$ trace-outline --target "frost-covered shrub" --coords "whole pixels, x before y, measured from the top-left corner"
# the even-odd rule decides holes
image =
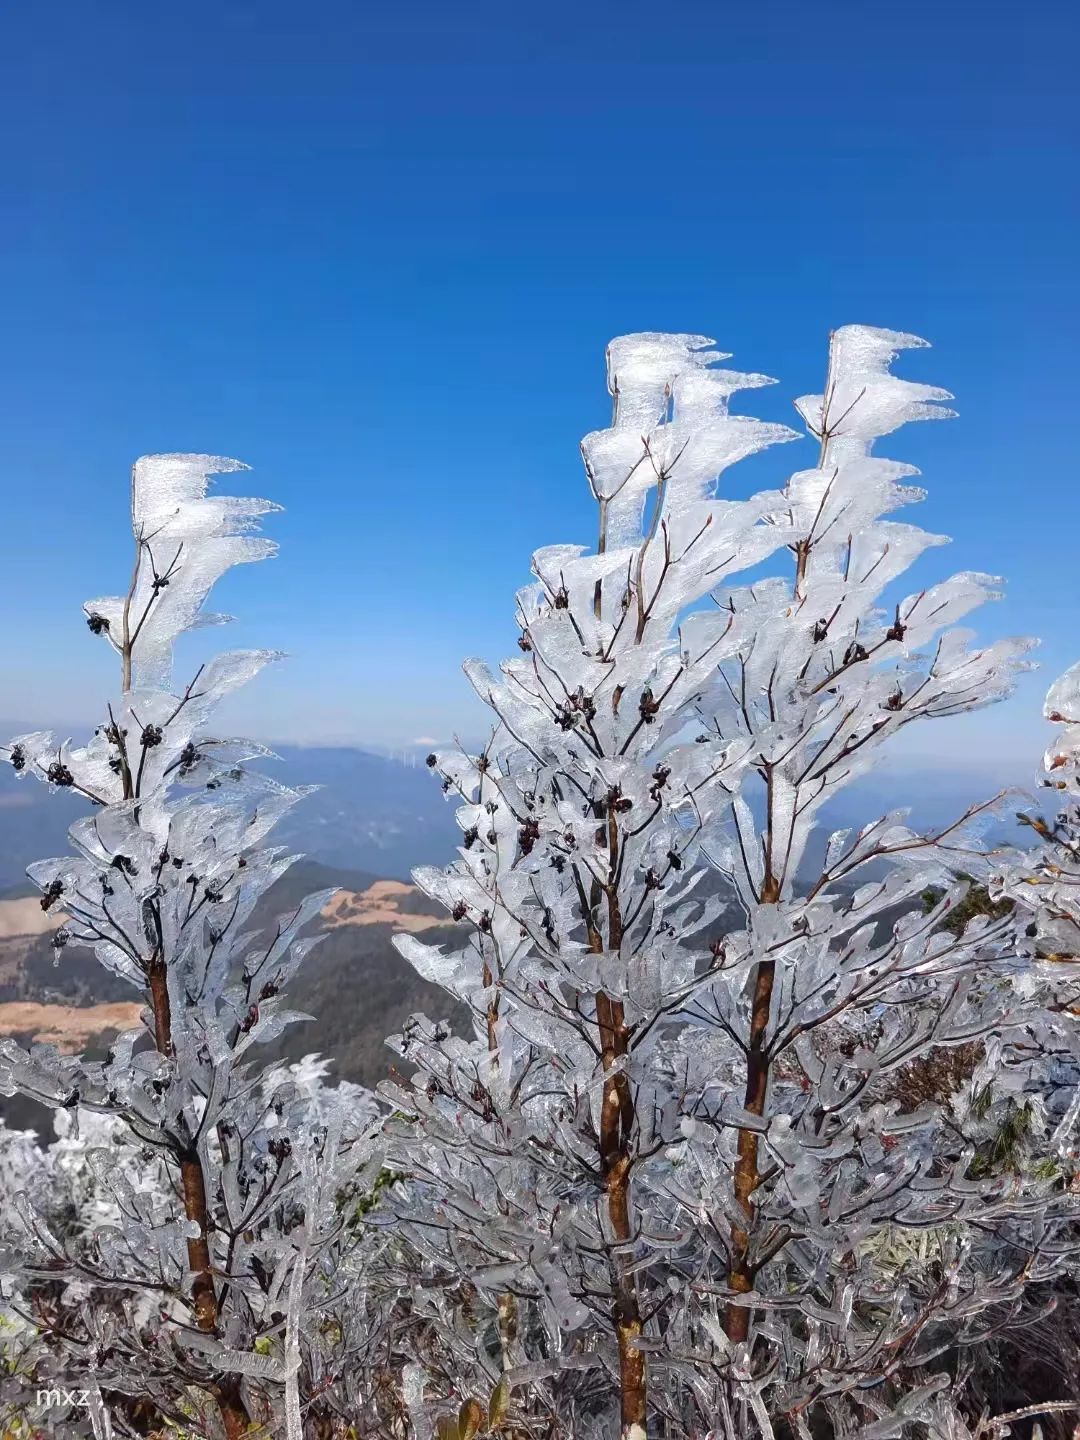
[[[285,1003],[288,982],[317,939],[303,934],[329,893],[311,895],[267,935],[249,929],[253,906],[295,858],[266,842],[275,821],[303,796],[246,767],[270,752],[212,728],[217,704],[276,657],[268,651],[217,654],[180,685],[173,682],[173,644],[185,630],[224,619],[202,609],[211,587],[231,566],[268,557],[276,547],[253,533],[269,502],[207,494],[210,475],[244,469],[235,462],[196,455],[157,455],[137,461],[133,473],[134,567],[127,593],[85,605],[87,628],[118,657],[120,688],[89,742],[77,747],[40,732],[16,737],[2,752],[18,774],[82,794],[92,808],[71,827],[74,854],[31,866],[43,908],[65,914],[56,944],[77,939],[145,999],[141,1028],[119,1036],[100,1063],[0,1040],[0,1092],[20,1092],[89,1121],[80,1136],[69,1126],[49,1156],[52,1179],[70,1184],[70,1208],[32,1172],[4,1215],[8,1293],[26,1298],[53,1376],[98,1398],[86,1422],[134,1433],[143,1422],[234,1438],[258,1422],[299,1438],[302,1412],[318,1417],[339,1312],[356,1276],[357,1232],[343,1227],[341,1195],[366,1189],[377,1168],[367,1136],[376,1113],[368,1097],[318,1087],[318,1067],[267,1067],[258,1048],[298,1016]]]
[[[447,870],[418,870],[416,881],[472,931],[452,952],[403,935],[398,946],[418,971],[474,1010],[471,1039],[417,1016],[394,1042],[414,1078],[382,1087],[396,1112],[390,1162],[417,1178],[399,1213],[431,1276],[428,1304],[459,1356],[457,1381],[417,1370],[409,1392],[417,1434],[452,1433],[461,1393],[504,1409],[514,1434],[589,1437],[917,1434],[948,1414],[934,1357],[976,1345],[1066,1264],[1073,1199],[1059,1165],[1014,1165],[992,1142],[1022,1109],[1042,1160],[1068,1150],[1072,1120],[1047,1114],[1041,978],[1017,946],[1008,910],[949,924],[970,882],[987,883],[999,861],[978,839],[991,800],[931,834],[916,833],[900,810],[812,843],[821,810],[902,728],[972,710],[1008,694],[1029,642],[977,643],[955,623],[998,591],[993,578],[969,572],[905,594],[903,572],[941,538],[884,516],[922,498],[909,466],[875,456],[874,443],[910,420],[941,418],[945,392],[892,375],[896,352],[922,342],[890,332],[850,326],[832,335],[824,392],[796,402],[818,455],[776,491],[728,499],[716,481],[738,459],[796,435],[729,411],[731,396],[765,379],[718,369],[710,340],[648,333],[613,341],[607,356],[614,422],[581,444],[599,521],[596,550],[561,544],[535,553],[535,583],[517,595],[518,653],[494,674],[475,661],[465,669],[495,721],[483,753],[441,750],[428,762],[462,806],[460,855]],[[909,1102],[929,1063],[950,1071],[947,1088]]]
[[[246,768],[269,752],[213,730],[213,707],[274,657],[264,651],[221,655],[174,685],[171,652],[222,573],[271,549],[252,532],[267,503],[207,496],[208,475],[239,466],[201,456],[150,456],[134,472],[135,567],[127,595],[87,605],[88,630],[117,653],[121,689],[85,747],[26,734],[1,751],[18,773],[82,794],[91,812],[71,829],[75,854],[31,867],[45,909],[66,915],[57,943],[76,938],[144,997],[143,1022],[98,1062],[0,1040],[0,1092],[33,1095],[56,1109],[55,1142],[0,1131],[0,1418],[16,1434],[337,1440],[742,1440],[992,1440],[1025,1432],[1023,1358],[1037,1344],[1075,1377],[1077,1149],[1075,815],[1032,821],[1043,846],[1025,857],[983,843],[993,799],[925,835],[899,810],[831,835],[825,807],[903,727],[972,710],[1008,694],[1027,642],[979,645],[955,623],[997,590],[992,578],[968,573],[904,594],[903,572],[939,538],[884,516],[921,498],[907,466],[874,456],[873,444],[909,420],[941,417],[944,392],[895,378],[890,367],[912,337],[851,326],[832,336],[824,393],[797,402],[817,458],[774,491],[725,499],[720,478],[738,460],[797,435],[729,411],[731,396],[766,379],[725,371],[701,336],[635,335],[609,347],[613,423],[581,446],[599,520],[596,550],[554,545],[534,556],[535,583],[518,594],[519,653],[494,675],[476,661],[466,668],[495,721],[483,752],[439,751],[428,762],[461,807],[458,859],[416,877],[470,931],[457,950],[399,937],[403,956],[474,1013],[471,1038],[417,1015],[392,1040],[402,1072],[383,1086],[389,1113],[357,1087],[326,1087],[323,1061],[267,1066],[258,1049],[295,1017],[283,1000],[326,895],[313,895],[267,935],[253,930],[253,906],[292,859],[267,842],[274,821],[301,796]],[[1052,717],[1080,728],[1074,677],[1051,692]],[[1072,785],[1072,729],[1049,767],[1054,785]],[[36,1397],[48,1385],[87,1390],[62,1410]]]

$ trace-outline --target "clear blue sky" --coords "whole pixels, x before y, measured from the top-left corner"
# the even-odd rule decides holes
[[[828,328],[854,320],[917,331],[937,346],[906,369],[955,391],[961,420],[905,432],[885,452],[921,464],[931,496],[918,520],[956,539],[926,570],[977,568],[1008,576],[1010,597],[980,621],[983,630],[1041,633],[1045,670],[993,718],[949,730],[949,744],[986,753],[1040,743],[1035,708],[1050,676],[1080,654],[1080,498],[1074,456],[1077,309],[1077,7],[1063,3],[731,3],[727,0],[517,5],[201,0],[175,5],[97,0],[33,0],[4,6],[0,27],[0,405],[5,524],[0,542],[0,599],[7,619],[2,714],[33,719],[90,715],[107,673],[77,610],[82,599],[119,589],[128,565],[126,473],[145,450],[202,449],[248,460],[252,489],[287,506],[271,527],[282,557],[236,574],[221,602],[243,616],[232,642],[283,646],[294,658],[253,693],[242,719],[264,737],[403,739],[475,725],[459,658],[507,652],[513,593],[537,544],[594,538],[576,441],[607,420],[602,348],[611,335],[642,328],[710,333],[745,366],[781,377],[776,391],[746,397],[771,417],[788,417],[791,397],[819,387]],[[791,449],[755,480],[776,483]]]

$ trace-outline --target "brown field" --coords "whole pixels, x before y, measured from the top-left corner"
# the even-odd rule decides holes
[[[136,1002],[113,1002],[81,1007],[31,1001],[0,1002],[0,1036],[32,1035],[35,1041],[53,1044],[66,1054],[83,1048],[92,1037],[137,1027],[141,1005]],[[334,896],[321,913],[327,928],[335,931],[348,926],[384,925],[416,933],[446,923],[445,919],[400,910],[402,900],[415,892],[415,887],[399,881],[382,880],[362,892],[343,891]],[[0,978],[16,974],[34,938],[58,928],[65,918],[55,911],[43,912],[36,897],[22,899],[0,901]]]
[[[403,882],[392,880],[380,880],[363,892],[343,891],[334,896],[322,912],[329,928],[335,928],[345,925],[388,924],[396,928],[416,932],[446,923],[446,918],[403,912],[398,908],[401,898],[416,893],[416,887]]]
[[[65,1053],[71,1053],[81,1049],[95,1036],[134,1028],[138,1025],[141,1006],[137,1003],[123,1002],[102,1004],[86,1007],[75,1007],[43,1003],[18,1001],[0,1004],[0,1035],[31,1035],[35,1041],[52,1044]]]

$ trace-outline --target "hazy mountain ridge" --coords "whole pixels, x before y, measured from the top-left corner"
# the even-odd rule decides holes
[[[263,762],[259,768],[284,785],[320,787],[286,815],[275,830],[274,842],[327,865],[368,872],[374,877],[408,880],[414,865],[446,862],[452,855],[459,831],[454,820],[454,805],[447,801],[425,767],[357,748],[284,745],[277,748],[279,759]],[[53,793],[31,776],[18,777],[8,765],[0,765],[0,893],[23,884],[27,864],[38,859],[68,852],[67,829],[88,807],[76,795]],[[0,733],[18,733],[17,724]]]
[[[314,1019],[291,1026],[266,1054],[289,1061],[314,1051],[332,1058],[334,1075],[373,1086],[388,1073],[393,1058],[383,1041],[413,1012],[424,1011],[438,1018],[448,1017],[450,1008],[445,993],[421,980],[391,945],[395,930],[422,931],[426,942],[438,944],[460,940],[461,932],[437,905],[413,887],[358,871],[337,871],[305,860],[292,867],[266,894],[253,916],[253,929],[269,931],[278,917],[290,913],[307,893],[340,886],[317,923],[325,935],[298,973],[288,992],[289,1008],[309,1012]],[[99,1055],[117,1030],[137,1026],[141,1003],[137,991],[102,968],[89,950],[73,944],[56,953],[51,942],[53,927],[42,914],[30,934],[2,933],[22,928],[12,917],[33,917],[33,900],[0,900],[0,1034],[12,1035],[24,1044],[36,1039],[70,1049],[87,1047]],[[45,1111],[18,1096],[14,1101],[0,1100],[0,1111],[11,1125],[52,1125]]]
[[[293,809],[276,828],[275,842],[305,855],[266,895],[255,916],[265,926],[312,890],[336,886],[342,889],[319,922],[326,933],[290,987],[290,1005],[316,1017],[287,1030],[274,1051],[289,1060],[315,1050],[331,1058],[336,1075],[374,1086],[387,1072],[393,1058],[383,1041],[414,1010],[449,1019],[450,1003],[444,992],[420,980],[392,947],[394,930],[420,930],[428,943],[445,944],[461,936],[439,907],[406,881],[414,865],[448,863],[459,840],[454,803],[445,798],[424,764],[406,751],[402,760],[354,748],[286,745],[262,768],[286,784],[321,786]],[[50,942],[55,919],[40,912],[24,874],[30,861],[70,850],[66,829],[84,809],[77,800],[0,766],[0,896],[0,975],[0,1032],[84,1044],[97,1028],[103,1037],[137,1022],[139,1001],[133,989],[101,969],[90,951],[71,945],[58,954]],[[807,868],[820,858],[830,830],[863,824],[892,806],[909,805],[913,824],[931,827],[956,819],[968,805],[1002,788],[975,768],[927,770],[883,764],[824,811],[807,853]],[[987,839],[1024,843],[1010,810],[1023,807],[1019,797],[986,823]]]
[[[408,880],[415,865],[448,863],[459,840],[455,809],[416,754],[405,748],[400,759],[349,746],[277,746],[278,760],[262,762],[265,773],[287,785],[319,787],[286,815],[275,830],[274,841],[326,866],[370,873],[372,878]],[[864,824],[890,808],[910,806],[913,824],[932,827],[955,820],[969,804],[987,799],[1008,785],[1023,787],[1030,777],[1019,763],[1007,775],[992,767],[897,763],[888,758],[822,811],[820,832]],[[75,795],[52,793],[31,777],[18,778],[7,765],[0,765],[0,893],[25,885],[25,867],[31,861],[68,851],[67,828],[86,808]],[[990,837],[1022,841],[1011,821],[1010,808],[1023,808],[1019,797],[1003,806],[1003,819],[990,821]],[[11,724],[1,734],[15,733],[19,727]]]

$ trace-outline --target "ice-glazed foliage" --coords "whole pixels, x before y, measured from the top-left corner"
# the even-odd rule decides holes
[[[134,465],[132,480],[132,517],[138,556],[132,584],[126,596],[88,602],[85,609],[90,622],[103,622],[101,631],[120,654],[133,642],[131,681],[139,689],[171,689],[174,641],[182,633],[198,625],[219,623],[229,617],[205,614],[201,609],[213,585],[232,565],[272,557],[278,547],[270,540],[250,535],[262,516],[281,508],[266,500],[207,495],[210,476],[248,469],[240,462],[226,458],[186,454],[142,456]]]
[[[850,326],[832,335],[824,394],[798,401],[818,457],[775,492],[725,499],[726,467],[794,434],[729,411],[730,397],[765,380],[715,368],[719,356],[701,336],[636,335],[613,342],[607,356],[614,422],[581,445],[600,520],[597,550],[552,545],[533,556],[535,583],[517,595],[520,654],[495,672],[469,661],[467,674],[496,717],[484,752],[438,751],[429,762],[460,806],[460,855],[448,869],[417,871],[418,883],[472,929],[458,950],[399,936],[402,955],[475,1013],[472,1039],[416,1016],[394,1043],[414,1078],[383,1087],[398,1114],[392,1163],[416,1176],[400,1218],[442,1288],[441,1322],[477,1392],[501,1394],[519,1434],[612,1437],[799,1434],[901,1435],[936,1412],[938,1384],[917,1379],[944,1344],[962,1348],[1020,1304],[1025,1283],[1052,1274],[1061,1257],[1054,1216],[1071,1211],[1057,1170],[1005,1177],[989,1142],[1038,1082],[1018,1038],[1036,1024],[1037,1001],[1006,918],[948,924],[968,876],[987,877],[995,863],[978,842],[981,806],[932,836],[915,834],[901,810],[829,839],[818,865],[807,842],[819,810],[903,726],[976,708],[1006,695],[1028,647],[1022,640],[979,645],[953,624],[997,590],[990,577],[966,573],[904,595],[899,577],[938,538],[884,516],[921,498],[909,467],[873,454],[874,442],[911,420],[943,417],[945,392],[892,375],[896,352],[922,342],[895,333]],[[413,1378],[418,1433],[450,1411],[452,1394],[432,1372]],[[1042,1127],[1046,1153],[1066,1155],[1072,1115]],[[902,1257],[913,1233],[932,1236],[929,1250],[882,1268],[883,1245]]]
[[[1051,685],[1044,704],[1044,715],[1057,729],[1044,755],[1040,792],[1049,805],[1033,799],[1016,817],[1034,839],[1030,850],[1007,853],[991,877],[988,894],[1003,907],[1012,904],[1013,946],[1029,957],[1030,967],[1023,981],[1030,994],[1043,998],[1043,1024],[1028,1039],[1029,1054],[1042,1057],[1042,1072],[1056,1080],[1050,1113],[1080,1108],[1080,1035],[1075,1022],[1080,1012],[1080,730],[1080,666],[1074,665]],[[1073,1146],[1064,1153],[1063,1165],[1071,1174],[1080,1175],[1080,1147]]]
[[[1035,850],[1004,869],[999,888],[1018,902],[1023,922],[1030,927],[1034,950],[1042,957],[1056,962],[1066,992],[1062,1003],[1073,1004],[1080,996],[1077,992],[1074,965],[1080,961],[1080,664],[1073,666],[1050,687],[1044,706],[1044,716],[1058,728],[1045,754],[1042,787],[1053,803],[1053,813],[1039,813],[1047,808],[1039,805],[1020,816],[1038,838]]]
[[[294,858],[266,842],[274,823],[302,795],[246,768],[247,761],[270,753],[250,741],[222,737],[212,726],[221,699],[256,675],[273,654],[248,651],[219,654],[182,683],[172,681],[173,645],[179,634],[206,620],[202,607],[214,582],[232,565],[272,554],[273,545],[248,533],[272,504],[207,494],[209,473],[243,469],[234,461],[168,454],[140,459],[133,471],[134,569],[126,596],[85,606],[90,632],[110,642],[119,659],[120,689],[90,740],[80,747],[41,733],[16,737],[2,752],[18,773],[83,795],[90,812],[71,827],[72,854],[30,866],[44,908],[65,917],[54,942],[90,945],[102,965],[134,986],[147,1002],[140,1029],[120,1035],[100,1062],[0,1040],[0,1093],[21,1092],[67,1111],[107,1117],[107,1131],[85,1158],[102,1208],[91,1235],[57,1233],[27,1195],[7,1219],[11,1283],[34,1286],[46,1275],[90,1288],[95,1302],[63,1308],[56,1364],[74,1376],[92,1365],[97,1383],[122,1397],[141,1397],[162,1424],[205,1409],[210,1434],[240,1435],[251,1419],[277,1419],[298,1440],[301,1390],[310,1380],[313,1363],[302,1355],[301,1330],[325,1310],[336,1270],[345,1276],[338,1198],[356,1185],[370,1159],[366,1134],[376,1115],[368,1100],[320,1088],[318,1066],[291,1073],[260,1060],[260,1047],[298,1016],[286,1006],[285,988],[317,937],[305,934],[330,892],[310,896],[274,924],[251,924],[255,905]],[[148,1300],[157,1323],[145,1324]]]
[[[1013,1326],[1055,1345],[1063,1375],[1076,1375],[1077,1047],[1076,764],[1080,685],[1073,671],[1050,692],[1048,716],[1066,728],[1046,764],[1064,808],[1054,821],[1029,816],[1042,847],[1023,857],[980,842],[990,800],[927,836],[899,810],[814,842],[822,808],[902,728],[1000,699],[1025,663],[1025,641],[980,645],[954,625],[998,586],[972,573],[904,593],[903,572],[940,538],[888,517],[921,497],[909,467],[875,455],[875,444],[910,420],[941,418],[945,393],[891,373],[913,337],[852,326],[832,336],[824,392],[797,402],[817,457],[775,490],[734,499],[725,472],[742,458],[799,436],[730,409],[765,377],[728,371],[703,336],[644,334],[613,341],[607,358],[613,422],[581,445],[598,516],[597,547],[552,546],[534,555],[535,582],[517,595],[518,653],[496,671],[466,666],[495,723],[480,755],[453,748],[430,756],[462,826],[457,860],[416,877],[467,931],[456,947],[399,936],[402,955],[474,1015],[471,1036],[417,1014],[393,1040],[400,1070],[383,1087],[391,1115],[357,1087],[328,1088],[324,1061],[267,1066],[259,1049],[294,1018],[284,997],[327,895],[317,893],[269,926],[258,903],[291,860],[269,840],[274,821],[302,795],[246,768],[269,752],[215,729],[216,704],[274,658],[269,651],[227,653],[174,681],[174,641],[200,623],[211,586],[231,566],[272,552],[254,530],[268,503],[208,495],[208,476],[243,467],[202,456],[148,457],[133,472],[134,566],[126,595],[85,606],[88,631],[117,654],[120,688],[86,745],[26,734],[0,750],[17,773],[83,796],[70,855],[31,866],[44,909],[65,916],[55,944],[79,941],[144,998],[143,1022],[96,1061],[0,1039],[0,1093],[33,1095],[57,1110],[55,1143],[0,1130],[0,1418],[63,1440],[147,1434],[297,1440],[553,1440],[887,1440],[998,1440],[1012,1423],[997,1404]],[[44,1404],[36,1393],[76,1383],[91,1403]]]

